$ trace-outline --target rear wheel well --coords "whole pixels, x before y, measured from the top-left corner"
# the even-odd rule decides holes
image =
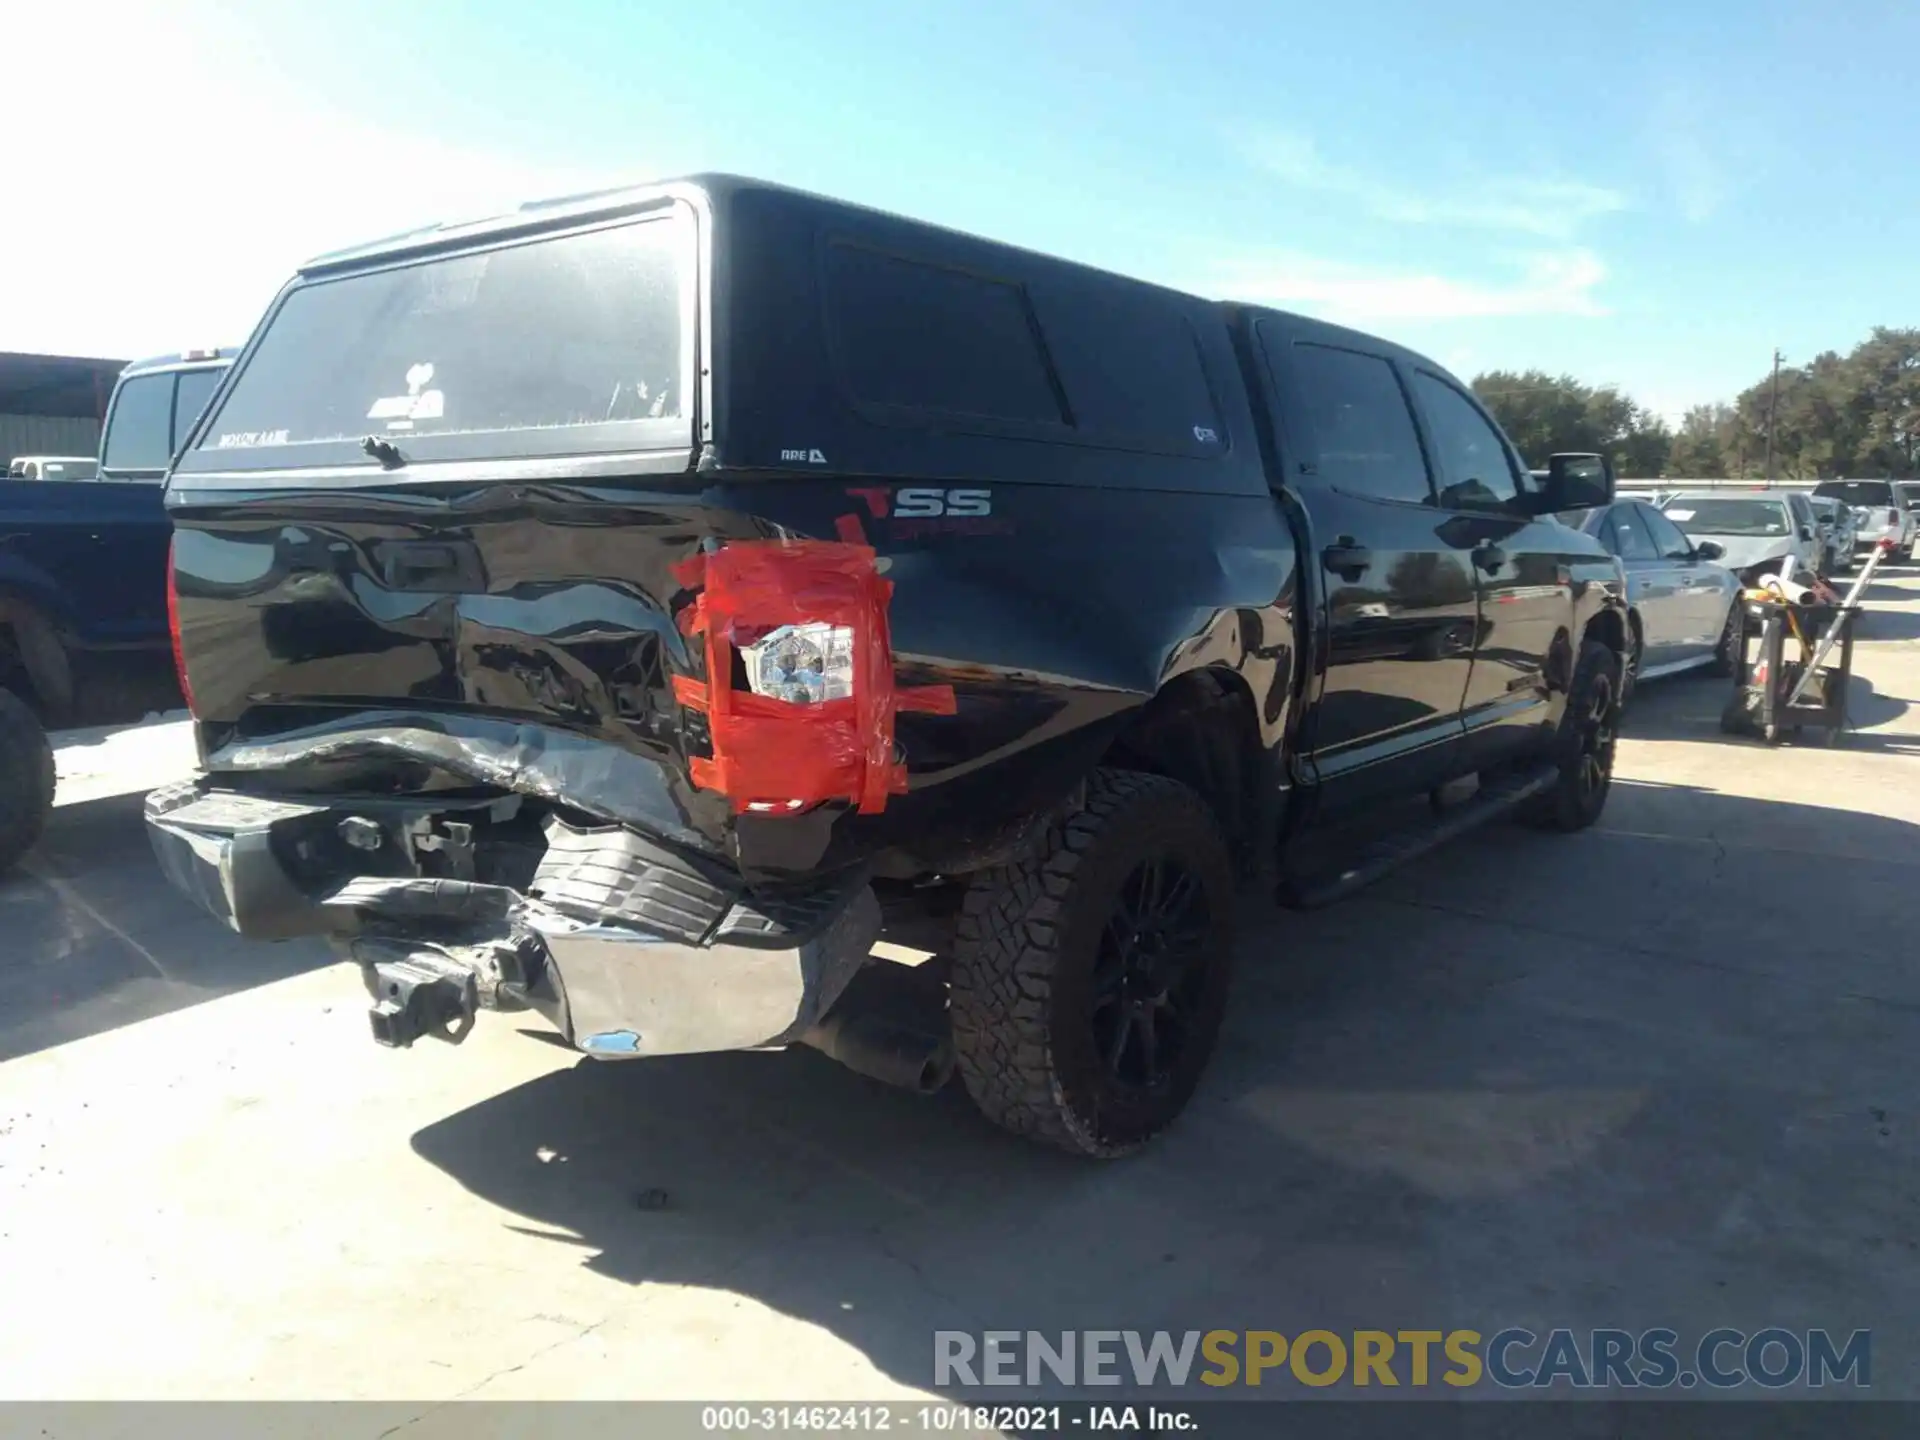
[[[1162,775],[1185,784],[1199,794],[1213,812],[1243,874],[1253,876],[1268,857],[1277,831],[1278,777],[1271,773],[1272,759],[1261,743],[1254,700],[1244,681],[1230,672],[1207,670],[1187,673],[1166,684],[1137,714],[1100,760],[1103,766]]]
[[[0,618],[0,689],[13,694],[30,705],[36,705],[38,699],[31,677],[25,667],[12,626],[4,618]]]
[[[1618,609],[1606,609],[1595,615],[1589,622],[1582,636],[1582,642],[1596,640],[1605,645],[1619,657],[1624,658],[1628,649],[1628,621]]]
[[[31,706],[44,721],[63,719],[72,705],[72,670],[55,626],[31,603],[0,593],[0,688],[9,691]]]

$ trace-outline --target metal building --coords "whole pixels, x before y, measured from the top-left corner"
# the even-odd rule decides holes
[[[98,451],[102,424],[116,377],[127,362],[110,359],[0,353],[0,475],[13,457],[21,455],[94,456]]]

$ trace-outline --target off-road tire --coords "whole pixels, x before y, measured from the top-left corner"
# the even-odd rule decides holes
[[[1091,780],[1085,807],[1051,827],[1027,856],[974,878],[961,908],[951,988],[951,1019],[959,1072],[970,1097],[986,1117],[1007,1130],[1085,1156],[1112,1159],[1138,1149],[1174,1122],[1191,1098],[1216,1042],[1230,980],[1236,883],[1231,854],[1214,815],[1197,793],[1177,781],[1146,773],[1100,770]],[[1204,915],[1192,932],[1205,938],[1188,948],[1200,967],[1191,981],[1194,996],[1170,1077],[1154,1087],[1131,1088],[1111,1079],[1095,1038],[1096,978],[1111,922],[1136,875],[1157,860],[1197,884]]]
[[[30,708],[10,692],[0,690],[0,875],[6,874],[39,839],[53,804],[55,784],[54,758],[47,736]]]
[[[1557,771],[1554,787],[1540,794],[1524,808],[1522,818],[1539,828],[1571,833],[1591,826],[1603,811],[1611,785],[1615,742],[1618,734],[1620,657],[1603,643],[1589,638],[1583,643],[1578,656],[1563,718],[1554,738],[1549,756]]]

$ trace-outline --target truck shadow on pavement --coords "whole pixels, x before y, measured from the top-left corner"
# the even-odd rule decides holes
[[[1214,1068],[1185,1119],[1143,1155],[1106,1165],[1075,1161],[998,1133],[975,1115],[957,1085],[926,1101],[874,1085],[807,1051],[581,1065],[544,1076],[416,1132],[417,1155],[611,1281],[719,1289],[824,1329],[900,1384],[932,1389],[936,1329],[1468,1328],[1667,1325],[1696,1336],[1717,1325],[1875,1327],[1874,1347],[1894,1356],[1920,1337],[1920,1146],[1920,976],[1910,963],[1920,826],[1873,815],[1621,780],[1601,827],[1571,838],[1494,825],[1330,910],[1300,916],[1251,906],[1238,949],[1236,999]],[[648,1315],[613,1290],[587,1329],[642,1331]],[[1892,1364],[1875,1375],[1876,1392],[1920,1393]]]
[[[269,946],[248,942],[224,929],[166,883],[152,855],[143,820],[144,795],[131,794],[56,806],[40,843],[15,872],[0,882],[0,1062],[316,968],[333,960],[324,947],[311,941]]]
[[[1856,622],[1856,644],[1860,641],[1909,641],[1920,637],[1920,609],[1869,608]],[[1904,597],[1911,597],[1912,591],[1904,591]]]

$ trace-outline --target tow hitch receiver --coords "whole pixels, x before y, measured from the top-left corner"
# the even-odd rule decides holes
[[[450,962],[438,962],[430,955],[417,954],[404,959],[389,959],[364,966],[363,973],[375,1000],[369,1016],[373,1039],[389,1048],[406,1048],[427,1034],[452,1044],[461,1044],[473,1027],[479,1003],[478,988],[473,972]]]

